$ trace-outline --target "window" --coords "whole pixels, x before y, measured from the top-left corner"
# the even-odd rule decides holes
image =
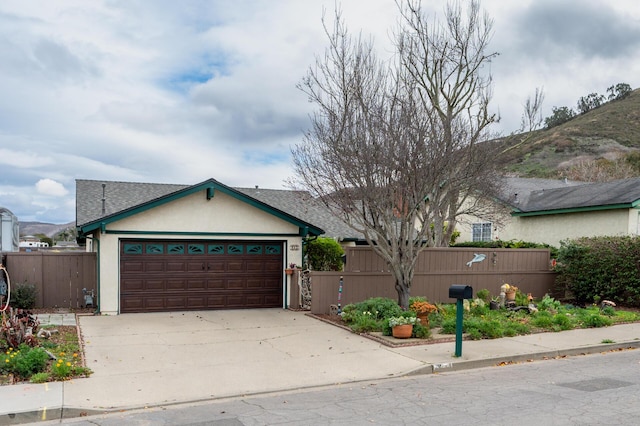
[[[476,242],[479,241],[492,241],[491,233],[492,235],[492,223],[488,222],[486,223],[474,223],[472,226],[472,241]]]

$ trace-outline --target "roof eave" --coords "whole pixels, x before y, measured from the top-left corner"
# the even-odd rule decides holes
[[[594,211],[600,211],[624,209],[636,208],[640,204],[640,200],[637,200],[630,203],[624,203],[607,205],[591,206],[579,207],[560,209],[555,209],[535,211],[526,211],[520,210],[511,212],[511,215],[521,217],[550,215],[574,213],[578,213]]]

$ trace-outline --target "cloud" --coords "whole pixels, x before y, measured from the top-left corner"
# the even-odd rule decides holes
[[[0,162],[0,205],[11,209],[19,218],[64,223],[74,220],[75,178],[191,184],[213,177],[230,186],[254,186],[280,188],[292,172],[289,146],[300,143],[314,107],[296,87],[328,43],[321,22],[324,13],[330,26],[335,6],[334,0],[233,1],[169,0],[23,1],[0,1]],[[494,77],[493,109],[499,109],[503,119],[497,129],[507,133],[518,128],[524,100],[538,87],[544,86],[546,95],[543,114],[549,115],[553,106],[574,105],[579,97],[595,91],[602,93],[612,84],[625,82],[637,88],[640,71],[640,11],[635,0],[527,0],[520,2],[483,0],[481,4],[495,21],[495,35],[490,49],[502,53],[490,66]],[[340,6],[351,32],[373,37],[382,56],[391,54],[390,32],[397,22],[396,3],[386,0],[348,0]],[[423,2],[429,12],[441,17],[446,0]]]
[[[36,189],[37,193],[48,196],[58,197],[62,197],[68,194],[69,192],[62,184],[58,182],[47,178],[39,180],[36,184]]]

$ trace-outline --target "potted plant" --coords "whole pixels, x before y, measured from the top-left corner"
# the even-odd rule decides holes
[[[506,283],[500,288],[504,291],[505,295],[505,299],[508,301],[515,301],[515,296],[518,289],[517,287]]]
[[[388,321],[390,326],[392,330],[392,336],[396,338],[408,338],[412,336],[413,330],[413,325],[418,322],[418,317],[400,316],[397,317],[390,317]]]
[[[296,264],[294,263],[290,263],[288,268],[285,269],[285,273],[288,275],[292,275],[294,270],[297,268]]]
[[[416,300],[410,306],[410,310],[416,313],[417,317],[419,321],[423,326],[428,327],[429,325],[428,315],[436,311],[437,311],[437,307],[434,305],[426,301]]]

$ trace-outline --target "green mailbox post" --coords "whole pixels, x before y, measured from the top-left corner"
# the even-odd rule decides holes
[[[462,353],[463,316],[464,313],[463,304],[464,299],[473,299],[473,290],[471,286],[458,284],[450,285],[449,292],[449,297],[452,298],[457,299],[456,308],[456,332],[455,355],[456,357],[460,357]]]

